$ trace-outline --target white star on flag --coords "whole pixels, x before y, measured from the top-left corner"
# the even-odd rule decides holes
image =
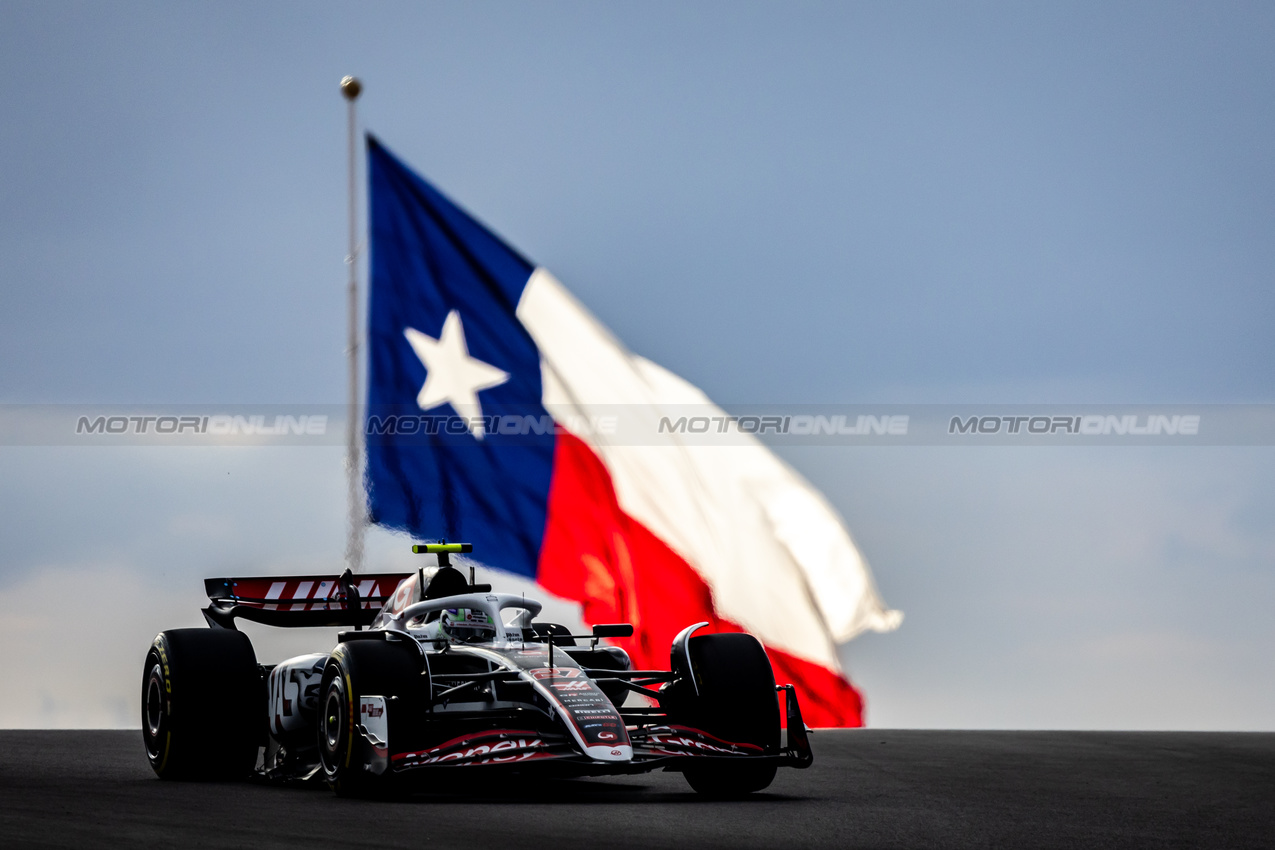
[[[473,357],[468,352],[460,315],[457,310],[452,310],[446,317],[439,338],[435,339],[411,327],[404,328],[404,334],[415,353],[427,370],[426,380],[417,397],[417,404],[423,411],[449,403],[464,420],[474,437],[481,440],[485,434],[478,392],[500,385],[509,380],[508,373]]]

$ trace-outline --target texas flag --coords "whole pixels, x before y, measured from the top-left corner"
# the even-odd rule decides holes
[[[626,622],[635,625],[635,637],[620,641],[640,669],[665,668],[673,636],[687,625],[706,620],[715,631],[748,631],[764,643],[779,681],[797,685],[806,721],[813,726],[862,726],[864,702],[841,670],[836,647],[864,630],[891,631],[902,619],[878,597],[869,569],[834,510],[818,492],[753,436],[734,432],[719,444],[667,425],[690,409],[717,423],[731,420],[702,391],[669,371],[629,351],[546,270],[533,264],[441,194],[369,135],[371,274],[366,480],[372,521],[423,538],[471,541],[476,559],[491,567],[530,577],[551,593],[580,603],[585,623]]]

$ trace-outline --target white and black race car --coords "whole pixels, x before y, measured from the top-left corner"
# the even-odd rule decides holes
[[[409,788],[449,787],[457,769],[485,775],[511,771],[560,776],[616,775],[663,769],[681,771],[695,791],[715,797],[745,795],[768,787],[779,766],[808,767],[813,759],[794,687],[777,685],[761,643],[747,633],[695,634],[705,623],[687,626],[672,643],[670,670],[633,670],[628,653],[599,639],[632,635],[632,625],[598,625],[590,635],[571,635],[563,626],[535,622],[542,604],[519,595],[495,593],[451,565],[449,555],[472,551],[469,544],[442,543],[414,546],[414,552],[437,554],[439,565],[411,573],[207,579],[209,629],[178,629],[159,633],[147,654],[142,681],[142,724],[147,758],[161,778],[218,779],[255,777],[285,781],[324,779],[340,795],[365,795]],[[335,650],[292,658],[274,666],[258,664],[250,639],[234,627],[236,619],[287,627],[345,626]],[[781,728],[779,693],[784,694],[785,728]]]

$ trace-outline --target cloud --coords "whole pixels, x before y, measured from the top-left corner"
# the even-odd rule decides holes
[[[919,449],[855,449],[791,455],[844,512],[874,568],[886,602],[907,611],[908,619],[897,635],[868,635],[843,648],[842,658],[867,695],[869,721],[875,725],[977,728],[1102,728],[1275,729],[1275,678],[1268,662],[1275,640],[1269,605],[1275,594],[1275,529],[1257,519],[1275,508],[1275,452],[1268,448],[1235,449],[923,448]]]
[[[6,656],[6,699],[0,702],[0,728],[116,728],[139,726],[141,668],[150,641],[162,627],[197,626],[202,618],[177,589],[155,585],[136,572],[116,563],[72,566],[49,566],[0,592],[0,640],[10,649]]]

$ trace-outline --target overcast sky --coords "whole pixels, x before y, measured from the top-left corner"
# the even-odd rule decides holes
[[[0,404],[331,403],[345,399],[345,114],[336,83],[348,72],[363,78],[362,124],[536,263],[547,266],[632,349],[690,379],[727,406],[766,403],[1275,403],[1275,9],[1268,4],[359,4],[3,4],[0,57],[5,89],[0,154]],[[1273,448],[822,448],[783,449],[783,455],[829,496],[864,549],[887,603],[908,615],[898,633],[860,637],[841,652],[875,726],[1275,729],[1275,452]],[[0,726],[137,725],[137,680],[149,637],[164,627],[198,625],[204,575],[335,569],[341,564],[344,491],[340,449],[0,447],[0,636],[13,651]],[[375,533],[372,566],[404,566],[406,539]],[[260,635],[263,661],[308,643]]]

